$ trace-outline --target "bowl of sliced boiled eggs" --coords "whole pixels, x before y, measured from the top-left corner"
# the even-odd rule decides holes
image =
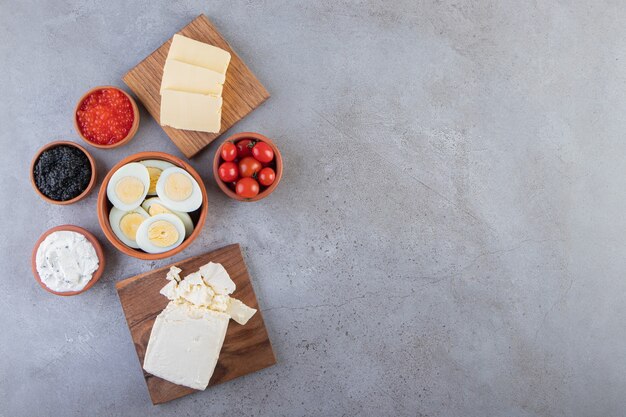
[[[126,254],[140,259],[153,260],[167,258],[183,250],[198,236],[205,221],[207,210],[207,193],[201,178],[191,166],[177,157],[161,152],[142,152],[127,157],[114,166],[104,179],[98,195],[98,214],[99,222],[107,239],[118,249]]]

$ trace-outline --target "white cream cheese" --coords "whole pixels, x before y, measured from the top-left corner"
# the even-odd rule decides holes
[[[36,260],[36,267],[41,280],[47,287],[56,292],[66,292],[82,290],[92,278],[94,272],[98,269],[99,261],[94,246],[80,233],[69,231],[57,231],[47,236],[37,249]]]

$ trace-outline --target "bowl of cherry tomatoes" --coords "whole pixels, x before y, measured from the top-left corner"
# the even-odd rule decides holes
[[[273,192],[282,177],[283,169],[282,157],[278,149],[270,139],[258,133],[244,132],[233,135],[224,141],[216,153],[214,158],[213,169],[215,180],[222,191],[231,198],[241,201],[257,201],[266,197]]]

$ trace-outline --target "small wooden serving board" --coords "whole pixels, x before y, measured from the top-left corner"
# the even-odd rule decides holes
[[[225,268],[236,285],[236,291],[231,295],[249,306],[258,310],[244,327],[231,320],[229,324],[224,343],[213,375],[208,385],[212,386],[268,367],[276,363],[271,344],[240,248],[239,244],[233,244],[214,251],[187,259],[165,267],[129,278],[117,283],[116,287],[141,366],[143,370],[143,360],[154,322],[157,316],[168,304],[169,300],[158,292],[167,283],[165,276],[171,265],[175,265],[182,269],[181,276],[197,271],[199,267],[209,262],[221,263]],[[174,384],[143,371],[151,399],[154,404],[159,404],[197,392],[193,389]]]
[[[266,89],[225,40],[205,15],[200,15],[178,33],[184,36],[219,47],[231,53],[231,60],[226,75],[226,81],[223,88],[223,100],[221,129],[219,133],[210,133],[176,129],[169,127],[163,127],[164,131],[188,159],[192,157],[266,100],[270,95]],[[160,123],[160,88],[163,70],[171,42],[171,38],[127,73],[123,79],[143,104],[154,119]]]

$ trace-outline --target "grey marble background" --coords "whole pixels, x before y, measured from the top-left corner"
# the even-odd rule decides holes
[[[622,416],[626,414],[626,246],[623,239],[626,228],[626,9],[620,1],[357,1],[67,1],[0,0],[0,139],[2,147],[0,170],[0,417],[43,416],[525,416]],[[214,143],[192,161],[207,183],[210,201],[209,217],[201,237],[183,254],[161,262],[141,262],[118,253],[105,239],[97,223],[96,194],[71,207],[50,206],[39,199],[29,185],[28,165],[37,148],[54,139],[79,140],[72,127],[72,109],[80,95],[97,84],[123,85],[121,76],[199,13],[206,13],[271,92],[272,98],[228,133],[256,130],[275,139],[286,160],[286,175],[274,195],[259,204],[241,204],[227,199],[214,184],[209,163],[218,145]],[[117,280],[233,242],[241,242],[279,363],[274,367],[162,406],[152,407],[114,287]],[[32,279],[29,262],[33,243],[44,230],[67,222],[87,227],[105,244],[108,266],[103,279],[84,295],[62,299],[44,292]],[[92,149],[102,175],[125,155],[151,149],[182,155],[144,110],[138,135],[128,146],[110,151]]]

